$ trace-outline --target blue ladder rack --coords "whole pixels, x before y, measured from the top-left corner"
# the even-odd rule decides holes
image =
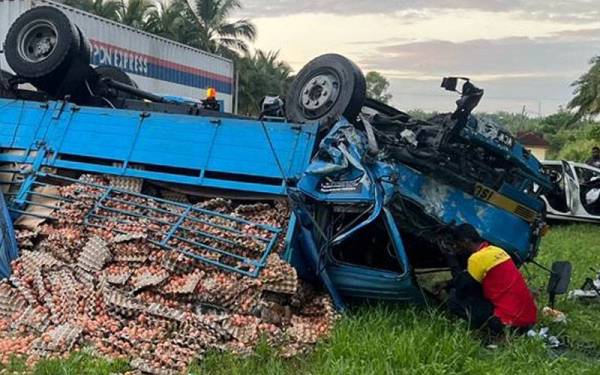
[[[239,217],[220,213],[189,204],[185,204],[140,194],[48,173],[38,172],[25,177],[18,193],[13,193],[11,204],[6,211],[10,211],[15,215],[28,215],[49,219],[53,216],[41,216],[26,208],[36,206],[60,210],[61,202],[72,202],[67,197],[40,192],[44,187],[76,184],[89,187],[93,205],[85,215],[84,224],[109,230],[119,234],[138,234],[129,229],[131,225],[143,223],[147,229],[148,241],[166,250],[179,252],[192,259],[227,271],[236,272],[249,277],[257,277],[267,262],[268,257],[276,246],[282,231],[278,228],[249,221]],[[58,207],[43,205],[36,197],[59,201]],[[44,181],[51,180],[52,185]]]

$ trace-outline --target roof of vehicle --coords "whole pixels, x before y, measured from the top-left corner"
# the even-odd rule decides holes
[[[570,164],[571,164],[576,167],[580,167],[588,169],[595,171],[600,172],[600,169],[587,164],[578,162],[570,161],[565,161]],[[561,165],[563,161],[559,160],[545,160],[540,162],[544,165]]]

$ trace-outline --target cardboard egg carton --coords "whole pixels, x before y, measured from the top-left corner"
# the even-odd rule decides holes
[[[182,297],[184,295],[188,295],[193,293],[198,285],[200,281],[204,276],[204,272],[194,272],[182,276],[183,281],[182,285],[173,286],[173,284],[169,283],[165,284],[162,289],[162,293],[166,295],[172,296],[176,298]]]
[[[138,240],[147,238],[147,234],[143,233],[130,233],[122,234],[122,233],[114,236],[111,241],[113,243],[120,243]]]
[[[112,257],[112,255],[107,245],[106,241],[97,236],[91,236],[88,240],[79,257],[77,265],[83,269],[92,272],[97,272],[101,270]]]
[[[53,353],[65,353],[70,351],[81,337],[82,331],[81,327],[70,323],[66,323],[58,326],[51,329],[39,338],[34,341],[32,348],[33,353],[42,356],[47,356]]]
[[[169,273],[165,270],[161,270],[156,272],[152,272],[149,270],[137,275],[133,276],[131,280],[133,285],[133,293],[149,287],[157,286],[161,284],[169,277]]]
[[[114,285],[121,286],[125,285],[130,278],[133,272],[129,271],[125,271],[117,274],[111,274],[105,275],[105,278],[107,282]]]
[[[15,289],[10,286],[6,280],[2,280],[4,281],[0,281],[0,317],[5,318],[9,318],[13,316],[15,312],[23,311],[23,310],[28,304],[26,300],[20,295],[18,293]]]
[[[109,306],[110,310],[115,312],[121,315],[128,316],[136,315],[143,309],[143,305],[136,301],[135,299],[127,297],[127,296],[119,292],[112,290],[104,290],[103,297],[105,302],[107,306]]]
[[[149,314],[155,316],[173,321],[182,322],[186,320],[186,315],[184,311],[179,310],[167,307],[162,305],[158,303],[151,303],[146,307],[145,311]]]

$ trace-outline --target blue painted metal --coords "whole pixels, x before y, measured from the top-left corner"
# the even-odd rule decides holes
[[[316,277],[321,281],[330,294],[338,310],[345,310],[345,299],[364,299],[398,301],[422,303],[425,299],[414,281],[411,274],[412,269],[398,228],[390,211],[384,207],[377,219],[383,220],[400,265],[400,272],[371,268],[337,261],[324,249],[318,251],[312,223],[309,219],[299,220],[299,229],[293,233],[292,242],[284,255],[299,272],[303,278],[310,280]],[[300,217],[310,214],[301,206],[295,206],[294,211]]]
[[[533,226],[520,217],[473,196],[456,187],[443,182],[400,163],[392,164],[376,161],[368,165],[344,162],[339,158],[335,165],[328,165],[326,169],[322,160],[318,158],[309,167],[306,174],[299,182],[298,186],[302,193],[320,202],[335,203],[364,203],[371,204],[376,215],[380,201],[388,202],[396,196],[417,204],[441,223],[449,224],[469,223],[478,229],[483,237],[517,255],[522,259],[531,259]],[[364,179],[356,191],[322,192],[318,188],[320,180],[332,171],[341,172],[348,176],[355,176],[357,171],[363,171]],[[349,124],[339,123],[321,143],[322,154],[327,152],[330,160],[335,160],[335,151],[329,145],[328,138],[338,138],[340,133],[345,133],[346,137],[355,138],[362,144],[367,140]],[[543,206],[526,194],[512,187],[504,186],[502,192],[508,192],[510,197],[525,204],[542,215]],[[355,145],[353,159],[362,160],[366,149]],[[383,199],[378,197],[378,190],[384,193]]]
[[[498,192],[505,196],[525,205],[533,209],[534,211],[539,212],[543,211],[544,205],[543,201],[539,199],[530,196],[522,192],[525,189],[518,189],[513,186],[506,183],[503,183]]]
[[[321,261],[323,258],[322,249],[318,249],[317,242],[312,234],[314,229],[310,214],[302,205],[297,204],[293,206],[294,214],[298,221],[298,229],[292,233],[297,236],[296,240],[301,248],[306,260],[312,269],[314,273],[323,284],[331,296],[336,309],[341,311],[345,310],[345,304],[340,293],[339,294],[337,285],[332,280],[327,269],[323,267]],[[296,268],[299,266],[296,263]]]
[[[456,223],[454,224],[468,223],[474,226],[480,233],[482,237],[516,255],[521,259],[531,259],[531,243],[534,229],[532,225],[518,216],[484,201],[477,199],[455,187],[443,184],[434,179],[402,165],[396,165],[394,169],[398,172],[399,178],[397,188],[400,196],[415,203],[424,208],[425,211],[445,224]]]
[[[401,163],[392,164],[366,158],[366,136],[345,121],[339,121],[321,143],[319,152],[298,185],[293,202],[303,202],[302,196],[311,198],[315,205],[364,206],[369,212],[368,217],[327,242],[319,252],[305,243],[318,242],[317,238],[322,237],[309,220],[299,220],[303,230],[292,233],[299,241],[292,240],[286,256],[298,269],[309,270],[302,273],[319,277],[332,295],[355,298],[422,301],[423,297],[410,274],[411,270],[401,236],[397,219],[386,206],[393,200],[399,200],[416,205],[440,225],[453,225],[468,223],[474,226],[486,240],[504,248],[521,260],[532,259],[539,242],[538,228],[539,222],[531,223],[512,213],[475,197],[459,188],[422,173]],[[329,250],[330,245],[353,239],[353,235],[377,219],[385,220],[386,227],[401,265],[402,273],[343,263],[334,259]],[[542,176],[538,160],[526,158],[517,146],[514,152],[499,148],[496,152],[506,151],[508,158],[515,158],[529,184],[536,180],[546,184],[547,180]],[[544,210],[538,201],[517,188],[505,184],[501,189],[502,193],[536,211],[542,220]],[[321,188],[323,179],[332,175],[336,181],[355,181],[352,188],[327,191]],[[310,208],[297,203],[294,209],[297,215],[310,215]],[[488,138],[477,138],[478,142],[488,142]],[[475,134],[469,134],[473,138],[480,136]]]
[[[13,226],[6,202],[3,194],[0,192],[0,278],[6,278],[10,276],[11,268],[11,262],[18,257],[18,249]]]
[[[282,122],[264,122],[275,152],[270,147],[261,124],[254,120],[155,113],[143,113],[127,110],[115,110],[107,108],[78,107],[69,103],[59,102],[42,103],[27,101],[0,99],[0,148],[23,150],[25,155],[0,154],[0,162],[34,163],[33,153],[43,147],[47,150],[41,165],[60,168],[149,179],[195,186],[285,195],[285,182],[276,160],[281,162],[287,177],[300,176],[309,163],[316,136],[317,124],[298,125]],[[133,169],[131,165],[142,166],[144,169]]]
[[[392,215],[388,209],[384,209],[382,213],[382,219],[385,223],[401,268],[402,272],[395,272],[352,265],[336,261],[330,257],[331,266],[329,268],[329,272],[340,293],[346,297],[372,299],[422,302],[423,297],[418,288],[412,279],[411,272],[412,268],[409,262],[400,233]]]
[[[131,234],[121,226],[134,223],[134,219],[141,219],[151,228],[157,228],[148,231],[150,242],[167,250],[179,252],[193,259],[227,271],[236,272],[249,277],[257,277],[265,265],[281,234],[281,229],[189,205],[125,191],[106,186],[84,182],[66,177],[43,173],[35,173],[21,187],[16,195],[20,200],[14,200],[9,210],[18,215],[29,215],[45,218],[51,217],[38,215],[26,210],[24,206],[42,206],[54,209],[60,209],[53,206],[47,206],[35,201],[33,197],[43,197],[61,201],[70,201],[69,199],[39,192],[39,188],[50,186],[42,180],[49,177],[53,182],[63,184],[78,184],[93,187],[97,192],[97,197],[91,210],[85,215],[84,224],[110,230],[116,233]],[[246,234],[249,228],[257,230],[259,234]],[[251,248],[246,245],[249,240],[256,246]],[[219,231],[219,235],[210,232],[211,228]]]
[[[496,139],[488,136],[480,131],[480,119],[474,116],[470,116],[465,127],[461,131],[461,137],[468,142],[480,146],[514,164],[517,169],[532,180],[542,186],[549,189],[552,187],[547,178],[543,176],[541,163],[534,157],[530,155],[520,143],[516,142],[510,146],[503,144]]]

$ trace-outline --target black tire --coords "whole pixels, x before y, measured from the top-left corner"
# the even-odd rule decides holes
[[[7,34],[5,45],[6,61],[17,75],[27,79],[40,79],[56,74],[66,72],[71,63],[72,59],[80,57],[80,35],[72,22],[58,9],[47,6],[41,6],[32,9],[22,14],[11,26]],[[49,48],[48,52],[34,49],[34,45],[40,48]],[[54,36],[54,42],[50,41]]]
[[[76,28],[78,32],[80,44],[80,50],[79,55],[80,59],[84,64],[89,65],[91,61],[91,58],[92,48],[91,44],[84,34],[78,26],[76,26]]]
[[[298,74],[292,84],[286,99],[286,115],[289,121],[302,123],[309,122],[319,122],[324,123],[338,118],[342,115],[352,123],[356,122],[356,118],[360,112],[366,98],[366,83],[365,78],[360,69],[351,61],[343,56],[336,54],[327,54],[318,57],[309,62]]]

